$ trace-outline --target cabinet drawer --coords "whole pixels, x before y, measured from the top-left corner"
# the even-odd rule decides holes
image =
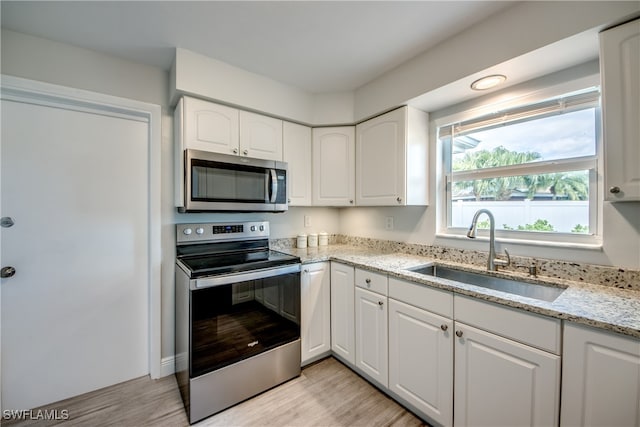
[[[556,354],[561,354],[561,321],[556,319],[516,309],[478,300],[467,296],[454,295],[454,316],[455,320],[529,345]]]
[[[389,297],[393,298],[397,300],[432,312],[449,318],[453,318],[453,296],[452,292],[445,291],[428,287],[429,286],[398,279],[390,276],[389,281]]]
[[[388,280],[387,275],[373,272],[356,268],[355,273],[355,283],[357,287],[363,288],[386,296],[388,291]]]

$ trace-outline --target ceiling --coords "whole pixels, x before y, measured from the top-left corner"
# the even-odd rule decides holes
[[[184,48],[313,93],[324,93],[354,90],[420,53],[513,4],[508,1],[289,1],[282,2],[270,1],[68,1],[3,1],[1,5],[2,27],[8,29],[106,53],[168,70],[173,60],[175,47]]]

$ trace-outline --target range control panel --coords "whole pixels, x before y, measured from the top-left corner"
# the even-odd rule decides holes
[[[176,224],[176,236],[177,244],[182,244],[198,242],[232,241],[235,240],[251,240],[269,238],[269,221],[260,221],[256,222],[218,223]]]

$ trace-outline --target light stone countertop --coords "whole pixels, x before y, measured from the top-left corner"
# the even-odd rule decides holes
[[[420,256],[397,253],[390,253],[363,247],[338,244],[324,247],[303,249],[291,248],[278,250],[300,257],[303,264],[325,261],[335,261],[376,272],[386,273],[390,276],[469,296],[507,306],[612,331],[640,339],[640,292],[631,290],[546,277],[531,278],[523,274],[513,273],[493,273],[495,276],[567,288],[553,303],[435,277],[423,275],[405,269],[431,263],[450,266],[471,272],[488,273],[478,267],[441,261]]]

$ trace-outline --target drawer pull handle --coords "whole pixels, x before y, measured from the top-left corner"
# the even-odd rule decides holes
[[[458,330],[457,332],[456,330],[456,335],[457,337],[461,337],[463,336],[463,332],[462,330]]]
[[[365,279],[366,284],[368,284],[368,286],[371,282],[371,279],[367,278],[368,279]]]
[[[384,303],[382,301],[378,301],[378,305],[381,306],[383,306]]]
[[[616,194],[620,193],[621,189],[617,186],[614,186],[609,189],[610,193],[615,194]]]
[[[446,331],[448,330],[448,326],[446,324],[442,324],[440,327],[442,331]]]

